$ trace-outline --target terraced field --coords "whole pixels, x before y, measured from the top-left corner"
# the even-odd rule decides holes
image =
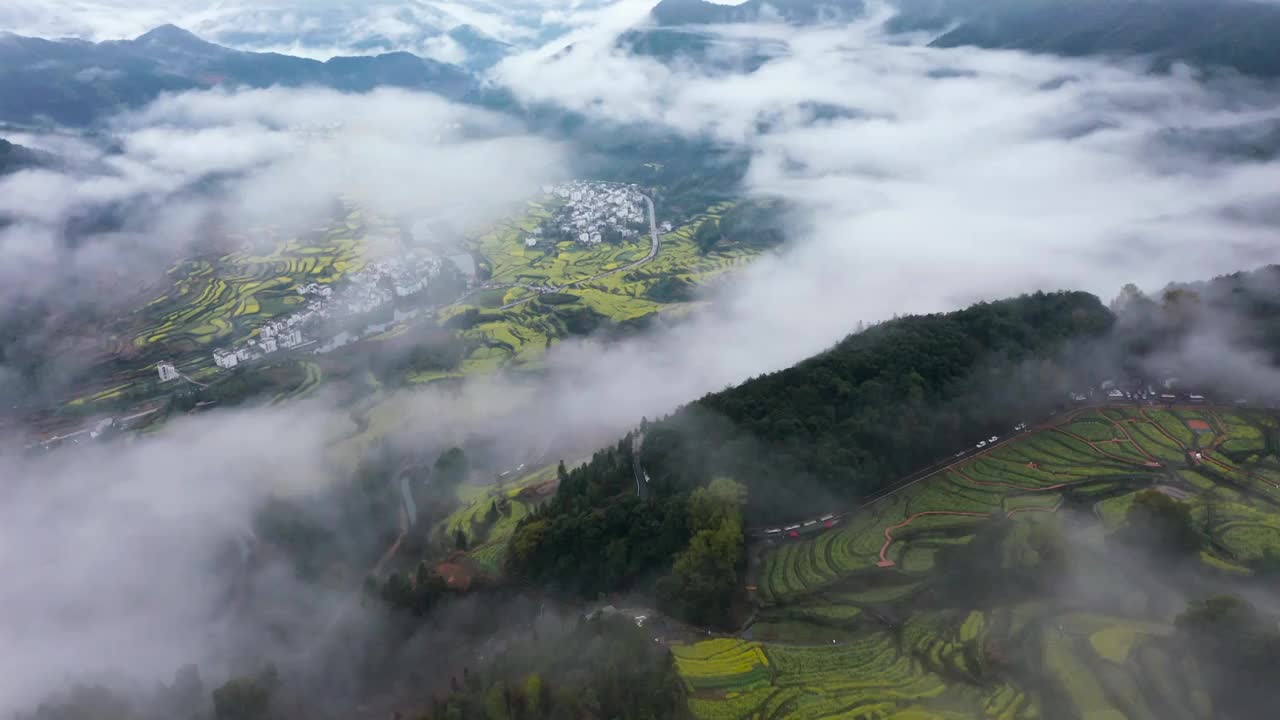
[[[963,540],[975,525],[994,515],[1055,511],[1065,503],[1089,509],[1114,526],[1135,492],[1157,485],[1190,494],[1194,512],[1213,521],[1213,536],[1223,545],[1224,561],[1256,560],[1269,549],[1280,553],[1280,484],[1271,479],[1280,463],[1266,453],[1266,435],[1276,433],[1274,420],[1198,407],[1161,410],[1113,407],[1079,413],[1064,423],[1035,433],[954,466],[852,515],[840,528],[803,540],[784,544],[768,555],[761,574],[760,597],[768,605],[810,594],[853,574],[893,568],[900,572],[929,571],[929,558],[943,545]],[[1187,424],[1198,420],[1210,426],[1209,432],[1192,432]]]
[[[268,255],[237,252],[214,259],[189,259],[169,271],[172,285],[167,293],[156,298],[128,319],[133,344],[141,349],[156,345],[174,353],[197,350],[212,344],[228,344],[248,338],[253,328],[270,318],[294,311],[304,300],[295,290],[300,283],[331,284],[364,267],[366,260],[365,233],[371,229],[354,210],[345,221],[320,231],[278,242]]]
[[[1077,717],[1092,720],[1213,718],[1213,710],[1197,670],[1174,643],[1173,617],[1181,610],[1179,595],[1137,560],[1116,558],[1107,534],[1121,527],[1137,492],[1154,488],[1185,502],[1206,540],[1200,572],[1227,580],[1247,580],[1259,560],[1280,557],[1280,423],[1264,413],[1198,406],[1161,409],[1116,406],[1084,410],[950,467],[842,519],[840,525],[816,535],[778,542],[764,554],[757,591],[760,606],[752,625],[738,638],[674,647],[677,665],[692,694],[695,714],[703,718],[947,718],[1001,718]],[[1069,548],[1070,564],[1058,565],[1034,539],[1054,528]],[[1073,583],[1038,595],[1032,582],[1052,582],[1023,569],[1045,567]],[[975,571],[1023,583],[1010,588],[992,588]],[[992,528],[1002,528],[1001,543],[992,544]],[[741,660],[757,650],[759,661]]]
[[[465,488],[467,494],[462,506],[442,521],[435,530],[451,541],[460,530],[466,536],[468,543],[467,557],[480,569],[493,575],[499,574],[505,562],[508,540],[521,519],[553,494],[557,484],[557,465],[548,465],[501,486],[494,486],[475,491]],[[491,523],[488,519],[492,510],[496,510],[498,516]]]
[[[921,660],[903,648],[886,632],[869,632],[853,641],[837,645],[807,647],[721,639],[673,647],[677,668],[691,693],[690,705],[697,718],[794,718],[805,720],[824,718],[874,718],[989,717],[1014,719],[1038,717],[1036,708],[1029,697],[1006,685],[971,687],[947,682],[943,676],[929,670]]]
[[[718,218],[733,205],[727,202],[710,208],[686,225],[663,235],[659,255],[646,265],[565,290],[561,305],[537,300],[497,313],[503,305],[530,297],[535,293],[523,287],[488,290],[471,296],[466,303],[446,310],[446,318],[474,309],[485,314],[486,320],[469,328],[463,333],[476,347],[463,365],[462,372],[485,372],[510,365],[536,367],[548,345],[575,334],[584,334],[602,323],[623,323],[680,307],[681,303],[665,302],[650,296],[651,290],[665,280],[677,279],[694,285],[704,283],[751,260],[757,253],[742,247],[702,254],[693,240],[697,227],[707,218]],[[650,248],[648,234],[635,242],[586,248],[570,241],[527,249],[520,240],[550,213],[549,206],[532,203],[527,215],[479,238],[473,250],[487,261],[493,283],[558,287],[626,265],[646,256]]]

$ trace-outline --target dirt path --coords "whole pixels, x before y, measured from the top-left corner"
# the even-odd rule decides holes
[[[1053,507],[1035,507],[1019,508],[1006,512],[1006,517],[1012,517],[1020,513],[1029,512],[1043,512],[1054,513],[1058,511],[1063,504],[1063,500],[1061,497]]]
[[[924,511],[913,514],[901,522],[884,529],[885,542],[880,549],[878,567],[885,568],[896,566],[896,562],[888,558],[886,554],[893,541],[893,531],[907,526],[920,517],[929,516],[959,516],[988,518],[992,513],[954,511]]]
[[[1059,427],[1051,429],[1069,437],[1088,446],[1100,455],[1127,465],[1135,465],[1149,467],[1161,467],[1161,464],[1145,452],[1140,446],[1133,442],[1131,438],[1126,431],[1126,437],[1130,437],[1129,441],[1143,456],[1148,458],[1148,463],[1140,463],[1131,458],[1127,458],[1109,453],[1099,447],[1097,442],[1089,440],[1077,434]]]

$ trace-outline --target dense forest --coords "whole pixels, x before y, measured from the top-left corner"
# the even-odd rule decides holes
[[[655,586],[661,606],[677,617],[703,624],[729,624],[743,553],[743,507],[749,520],[814,509],[814,501],[848,502],[873,493],[930,460],[971,440],[1014,425],[1025,413],[1051,406],[1071,381],[1073,360],[1112,327],[1113,316],[1095,297],[1081,293],[1036,294],[943,315],[902,318],[851,336],[829,351],[800,365],[706,397],[659,422],[643,424],[640,463],[650,479],[639,481],[632,434],[563,476],[555,498],[523,521],[511,539],[507,571],[525,581],[584,598],[612,592]]]
[[[677,720],[688,717],[684,690],[665,646],[654,644],[647,633],[624,618],[599,617],[553,631],[549,637],[540,637],[536,626],[531,634],[508,642],[496,662],[482,673],[469,671],[452,682],[453,691],[446,699],[437,700],[422,720],[585,720],[591,718],[610,718],[618,720]]]
[[[714,485],[713,478],[733,478],[746,524],[780,521],[845,508],[960,447],[1062,407],[1069,391],[1097,384],[1103,377],[1140,377],[1147,361],[1175,349],[1207,323],[1231,328],[1232,340],[1250,348],[1280,350],[1280,268],[1274,267],[1194,285],[1170,285],[1155,300],[1129,287],[1108,308],[1092,295],[1076,292],[1038,293],[949,313],[896,319],[847,337],[830,350],[795,366],[704,397],[661,421],[643,423],[641,444],[632,435],[565,475],[555,499],[523,522],[513,537],[508,570],[526,581],[587,598],[603,593],[652,587],[664,608],[676,616],[706,624],[729,622],[732,597],[718,589],[734,583],[714,581],[741,560],[741,528],[725,531],[719,542],[690,515],[691,500]],[[649,479],[639,487],[636,460]],[[1171,542],[1180,537],[1176,528],[1162,531]],[[689,582],[696,574],[708,583],[702,589]],[[1161,498],[1147,499],[1137,505],[1144,510]],[[1136,528],[1158,524],[1136,518]],[[1163,517],[1169,508],[1156,507],[1154,515]]]
[[[975,440],[1006,430],[1031,413],[1042,413],[1061,401],[1064,391],[1086,373],[1112,323],[1112,315],[1095,297],[1082,293],[1039,294],[1001,302],[980,304],[958,312],[898,319],[850,336],[829,351],[789,369],[751,380],[737,387],[708,396],[648,428],[640,460],[658,484],[686,488],[702,486],[714,475],[731,476],[749,487],[747,513],[750,520],[811,511],[836,500],[843,503],[873,494],[886,484]]]

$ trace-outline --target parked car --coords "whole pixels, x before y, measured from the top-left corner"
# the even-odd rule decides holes
[[[997,437],[999,436],[992,436],[989,440],[988,442],[993,443],[997,442],[999,438]]]
[[[987,446],[987,441],[982,441],[978,443],[976,447],[979,448],[983,448]]]

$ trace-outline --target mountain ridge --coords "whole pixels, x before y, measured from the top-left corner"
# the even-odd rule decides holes
[[[400,51],[369,56],[340,56],[323,61],[281,54],[242,51],[211,43],[182,28],[164,24],[133,39],[93,43],[80,40],[51,40],[8,34],[0,38],[0,121],[26,125],[57,124],[76,127],[90,126],[119,111],[144,105],[164,93],[224,86],[259,88],[272,87],[319,87],[358,92],[383,86],[426,91],[457,101],[478,96],[482,83],[470,72],[460,67]]]

